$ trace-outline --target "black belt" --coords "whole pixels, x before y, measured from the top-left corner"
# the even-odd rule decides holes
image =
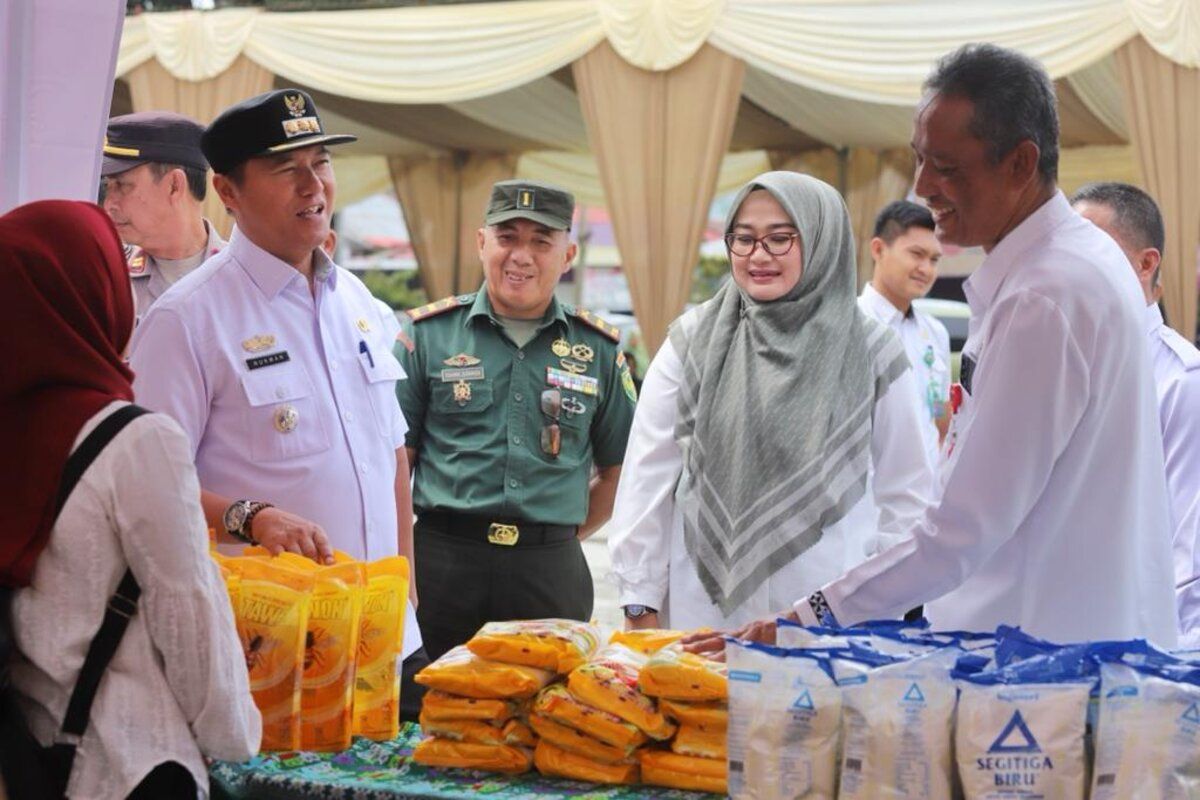
[[[441,511],[427,511],[419,514],[418,525],[427,525],[443,533],[461,538],[503,546],[537,545],[554,543],[576,538],[578,526],[534,523],[510,518],[501,518]]]

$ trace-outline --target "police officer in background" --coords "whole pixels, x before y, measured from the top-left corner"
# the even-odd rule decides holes
[[[553,289],[572,264],[577,248],[568,238],[575,198],[559,187],[530,181],[505,181],[494,185],[483,228],[476,234],[485,280],[480,292],[444,299],[410,311],[394,350],[410,379],[397,383],[397,394],[409,426],[406,442],[414,474],[416,574],[423,598],[418,613],[427,652],[432,659],[470,638],[483,623],[496,620],[556,617],[589,620],[594,590],[580,542],[610,516],[636,400],[631,374],[618,345],[619,331],[593,314],[558,302]]]
[[[206,197],[209,165],[199,146],[204,127],[188,117],[170,112],[142,112],[112,118],[108,125],[102,159],[103,205],[127,248],[127,259],[139,316],[144,316],[155,300],[173,284],[225,246],[213,225],[203,217],[201,204]]]
[[[224,550],[239,553],[242,543],[258,543],[275,553],[286,550],[328,563],[334,547],[364,561],[399,554],[411,557],[411,507],[404,418],[395,399],[395,384],[405,376],[391,351],[400,326],[353,274],[333,263],[321,248],[328,235],[337,186],[328,147],[356,140],[354,136],[326,134],[310,96],[288,88],[253,97],[224,111],[204,132],[203,149],[215,172],[214,187],[238,224],[228,246],[161,299],[141,321],[131,345],[138,403],[173,416],[190,438],[206,517]],[[411,608],[405,630],[405,657],[420,648],[419,632]]]

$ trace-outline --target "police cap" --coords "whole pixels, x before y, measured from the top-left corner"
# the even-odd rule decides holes
[[[283,89],[265,93],[243,101],[225,110],[205,130],[201,139],[201,148],[216,173],[225,174],[251,158],[276,154],[319,144],[330,145],[357,141],[357,136],[345,134],[328,134],[324,131],[315,105],[308,94],[298,89]]]
[[[574,212],[575,202],[573,195],[560,187],[541,182],[522,180],[509,180],[494,184],[485,220],[485,225],[494,225],[514,219],[527,219],[557,230],[569,230]]]
[[[154,162],[180,165],[206,171],[209,166],[201,150],[200,141],[204,129],[199,123],[188,117],[170,112],[153,111],[136,113],[110,118],[104,142],[101,176],[106,177],[126,171],[142,164]]]

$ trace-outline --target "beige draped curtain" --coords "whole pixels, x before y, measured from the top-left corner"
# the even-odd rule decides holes
[[[796,172],[812,176],[842,190],[842,165],[839,151],[832,148],[823,148],[799,152],[785,151],[768,151],[772,169]]]
[[[509,154],[455,153],[416,157],[390,157],[388,161],[396,193],[402,208],[424,288],[430,300],[477,290],[482,280],[475,233],[482,224],[492,184],[513,177],[517,157]]]
[[[666,72],[650,72],[633,67],[604,41],[573,64],[574,77],[591,144],[597,162],[642,337],[651,354],[663,343],[669,323],[681,312],[688,297],[699,246],[722,160],[731,140],[744,73],[744,63],[706,44],[688,61]]]
[[[134,111],[166,110],[190,116],[202,124],[207,124],[226,108],[244,99],[271,90],[275,78],[272,73],[242,55],[237,57],[227,69],[212,79],[198,82],[180,80],[169,73],[157,60],[151,59],[132,69],[127,76]],[[223,237],[229,237],[233,223],[210,185],[203,207],[206,217],[212,221]]]
[[[1197,317],[1197,248],[1200,243],[1200,125],[1200,70],[1173,63],[1155,51],[1140,37],[1136,37],[1117,51],[1116,59],[1123,90],[1127,122],[1147,190],[1160,205],[1166,229],[1166,244],[1161,273],[1164,304],[1169,323],[1190,341],[1195,338]]]
[[[848,207],[857,250],[858,284],[860,289],[871,277],[873,267],[868,245],[873,231],[875,219],[882,207],[893,201],[903,199],[912,185],[914,172],[913,154],[909,148],[898,148],[880,151],[863,148],[852,148],[847,155],[845,172],[846,182],[843,192]]]

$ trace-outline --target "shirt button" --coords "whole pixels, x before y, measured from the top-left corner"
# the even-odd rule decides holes
[[[519,485],[519,481],[515,479],[511,479],[509,482],[510,487],[513,488],[517,488]]]
[[[524,351],[518,351],[517,354],[517,359],[522,361],[525,359],[525,355]]]
[[[276,399],[284,399],[286,394],[286,390],[282,387],[278,387],[275,392]]]
[[[353,422],[354,417],[352,413],[353,412],[346,412],[344,416],[346,422]]]
[[[523,398],[523,394],[519,392],[516,392],[513,397],[515,402],[522,402]]]
[[[364,474],[368,473],[369,469],[368,464],[364,463],[360,465],[360,471]]]
[[[330,361],[329,366],[330,370],[333,371],[337,371],[338,367],[338,365],[337,361]]]
[[[521,437],[519,436],[514,436],[513,439],[513,443],[517,445],[521,444]]]

